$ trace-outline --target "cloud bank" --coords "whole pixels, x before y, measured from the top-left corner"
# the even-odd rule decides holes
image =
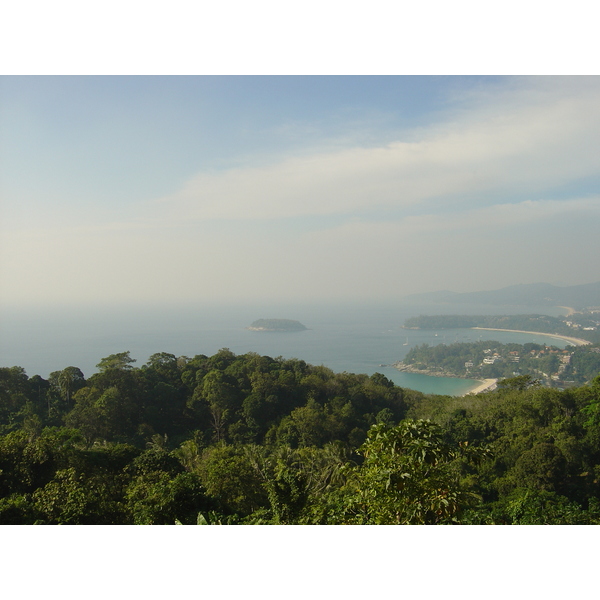
[[[462,200],[485,203],[487,196],[546,192],[579,179],[600,173],[600,87],[586,84],[568,94],[561,88],[550,90],[525,88],[499,98],[479,98],[468,112],[452,115],[450,120],[424,129],[405,133],[410,139],[372,148],[352,148],[310,156],[290,157],[269,166],[242,168],[199,174],[186,183],[181,190],[157,201],[157,209],[163,218],[175,221],[182,219],[271,219],[313,216],[357,214],[375,209],[411,210],[418,204],[435,202],[442,209]]]

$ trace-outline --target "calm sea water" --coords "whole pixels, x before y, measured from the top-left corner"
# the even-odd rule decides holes
[[[144,364],[152,353],[168,352],[178,356],[211,355],[225,347],[237,354],[253,352],[274,357],[298,358],[312,364],[324,365],[337,372],[382,373],[398,385],[428,393],[461,395],[475,385],[475,381],[453,378],[439,378],[400,372],[389,365],[402,359],[411,346],[426,343],[432,345],[457,341],[496,340],[500,342],[544,342],[563,347],[567,344],[544,336],[514,333],[477,331],[468,329],[433,331],[405,330],[401,326],[406,318],[421,314],[517,314],[537,312],[556,315],[560,313],[541,308],[473,306],[412,306],[404,304],[380,306],[287,306],[198,307],[184,306],[148,309],[141,308],[46,310],[5,310],[0,312],[0,366],[22,366],[30,376],[38,374],[46,378],[50,372],[77,365],[87,377],[94,373],[100,359],[114,353],[129,350],[137,366]],[[307,331],[274,333],[249,331],[245,328],[258,318],[285,318],[298,320],[308,327]]]

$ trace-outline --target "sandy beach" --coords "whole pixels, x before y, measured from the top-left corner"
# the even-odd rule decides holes
[[[464,396],[478,394],[487,391],[493,391],[497,386],[497,379],[486,379],[480,381],[479,385],[473,388],[469,391],[462,395]]]
[[[526,331],[520,330],[507,329],[489,328],[478,327],[474,327],[470,329],[480,330],[499,331],[512,332],[523,333],[546,336],[567,341],[572,344],[576,346],[588,345],[592,342],[585,340],[578,338],[560,335],[541,332]]]

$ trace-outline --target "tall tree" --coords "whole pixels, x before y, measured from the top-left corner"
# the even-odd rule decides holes
[[[86,381],[82,372],[78,367],[70,366],[60,371],[56,371],[50,374],[49,379],[50,384],[55,387],[68,409],[72,406],[72,402],[73,394],[86,385]]]
[[[455,519],[461,509],[476,499],[475,495],[461,487],[459,474],[455,468],[455,460],[470,454],[474,457],[483,453],[480,449],[469,450],[466,445],[453,446],[444,441],[443,430],[433,422],[421,420],[405,420],[395,427],[390,427],[383,423],[371,427],[366,441],[357,452],[364,457],[364,463],[356,468],[348,489],[352,493],[346,517],[347,522],[363,524],[426,524],[449,523]]]

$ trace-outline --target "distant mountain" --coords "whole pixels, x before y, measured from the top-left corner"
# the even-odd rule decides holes
[[[412,302],[460,304],[478,304],[532,306],[567,306],[579,309],[591,306],[600,306],[600,282],[588,284],[560,287],[545,283],[525,284],[514,285],[496,290],[464,293],[459,293],[448,291],[442,291],[406,296],[404,300]]]

